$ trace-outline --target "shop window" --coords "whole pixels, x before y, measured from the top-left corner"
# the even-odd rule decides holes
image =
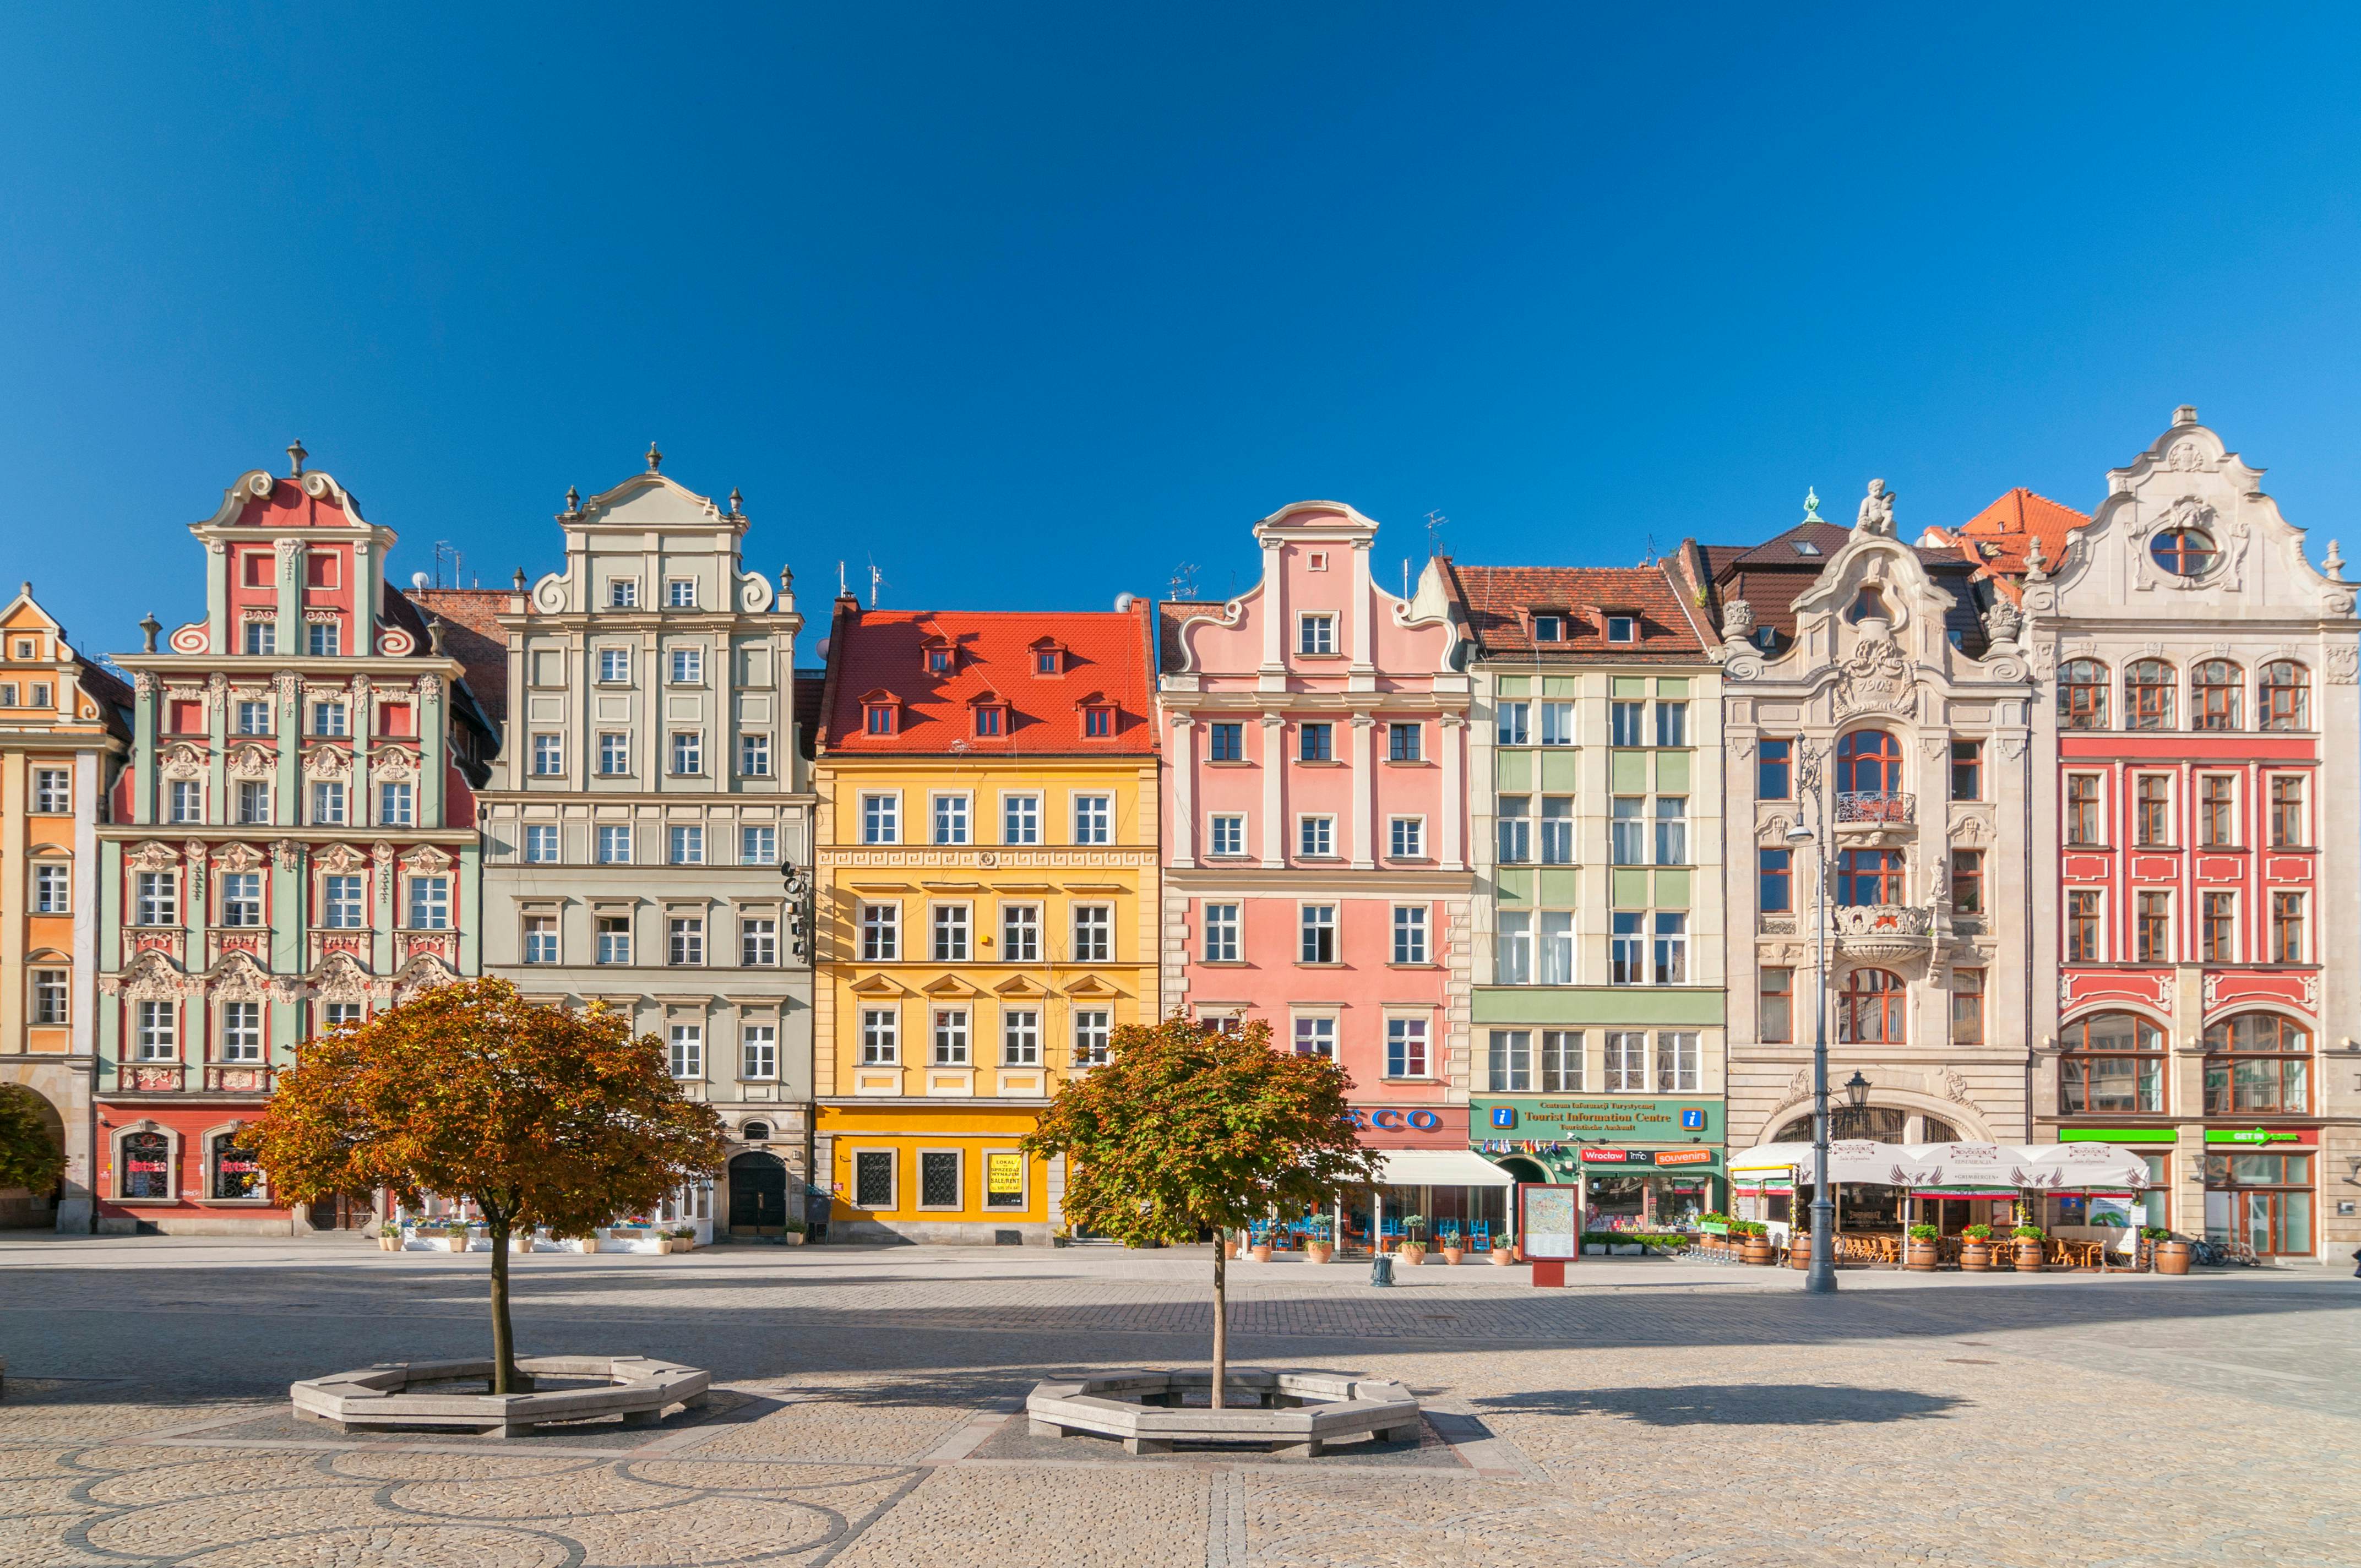
[[[2059,1069],[2059,1102],[2061,1114],[2154,1113],[2162,1112],[2163,1032],[2145,1019],[2127,1013],[2103,1013],[2072,1022],[2061,1030]]]
[[[2242,1240],[2260,1255],[2304,1255],[2312,1252],[2312,1156],[2309,1153],[2238,1153],[2205,1156],[2205,1226],[2209,1241]]]
[[[1020,1151],[990,1151],[983,1156],[985,1177],[984,1206],[988,1209],[1023,1209],[1026,1200],[1026,1158]]]
[[[2061,729],[2081,730],[2107,729],[2110,674],[2107,666],[2094,660],[2077,659],[2058,667],[2058,715]]]
[[[118,1145],[118,1193],[121,1198],[139,1200],[169,1200],[174,1197],[171,1181],[171,1148],[170,1137],[161,1132],[141,1131],[125,1135]]]
[[[2217,1021],[2205,1028],[2205,1113],[2210,1116],[2308,1113],[2309,1104],[2311,1033],[2293,1020],[2277,1014],[2252,1013]]]
[[[254,1149],[244,1146],[239,1133],[223,1131],[211,1139],[212,1198],[229,1201],[258,1199],[264,1195],[261,1170]]]
[[[895,1207],[895,1157],[891,1150],[859,1150],[854,1153],[854,1207],[873,1211],[892,1211]]]
[[[1846,975],[1839,999],[1839,1040],[1847,1044],[1906,1044],[1907,987],[1901,978],[1887,970],[1858,968]]]

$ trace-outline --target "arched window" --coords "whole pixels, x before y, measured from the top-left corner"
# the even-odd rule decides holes
[[[2108,691],[2110,677],[2107,666],[2092,659],[2076,659],[2060,665],[2058,672],[2058,713],[2061,727],[2068,729],[2103,729],[2109,726]]]
[[[1905,903],[1904,877],[1905,864],[1901,852],[1891,848],[1847,849],[1839,854],[1838,903],[1845,906],[1896,906]]]
[[[2211,570],[2219,557],[2212,537],[2203,530],[2192,527],[2174,527],[2159,532],[2151,546],[2151,556],[2158,565],[2176,576],[2197,577]]]
[[[2227,660],[2214,659],[2199,663],[2192,674],[2192,729],[2231,731],[2242,728],[2243,672],[2238,664]]]
[[[2162,660],[2144,659],[2128,665],[2125,674],[2127,728],[2134,729],[2169,729],[2175,727],[2175,703],[2178,677],[2175,668]]]
[[[1838,790],[1844,793],[1882,794],[1899,792],[1903,786],[1903,754],[1899,740],[1892,734],[1879,729],[1856,729],[1839,738],[1837,752]]]
[[[2217,1021],[2205,1028],[2205,1104],[2207,1115],[2301,1114],[2309,1113],[2310,1032],[2294,1020],[2274,1014],[2249,1013]]]
[[[1908,1113],[1897,1107],[1873,1105],[1854,1107],[1845,1102],[1841,1095],[1832,1095],[1829,1110],[1829,1132],[1832,1139],[1867,1139],[1897,1144],[1906,1135]],[[1807,1143],[1813,1141],[1812,1118],[1807,1113],[1786,1124],[1773,1141]]]
[[[2269,732],[2310,729],[2308,672],[2294,661],[2281,660],[2267,663],[2260,672],[2259,717],[2262,729]]]
[[[211,1141],[212,1195],[214,1200],[236,1200],[264,1197],[261,1168],[249,1141],[236,1132],[226,1131],[214,1135]]]
[[[1845,1043],[1901,1045],[1906,1043],[1907,987],[1901,978],[1883,970],[1861,969],[1848,973],[1839,998],[1839,1041]]]
[[[2146,1020],[2129,1013],[2103,1013],[2075,1020],[2062,1029],[2059,1065],[2059,1105],[2063,1114],[2160,1113],[2164,1040],[2162,1031]]]
[[[1863,586],[1845,617],[1849,622],[1857,623],[1865,619],[1875,619],[1891,622],[1891,614],[1878,587],[1874,584]]]
[[[120,1140],[117,1163],[117,1191],[122,1198],[168,1200],[173,1197],[170,1139],[162,1132],[144,1131],[127,1134]]]

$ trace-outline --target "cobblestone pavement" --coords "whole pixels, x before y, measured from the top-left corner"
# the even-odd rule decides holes
[[[1425,1267],[1374,1291],[1363,1267],[1241,1264],[1231,1274],[1236,1361],[1360,1370],[1412,1385],[1430,1409],[1422,1442],[1290,1461],[1239,1453],[1130,1458],[1093,1439],[1034,1440],[1013,1411],[1037,1377],[1083,1367],[1202,1363],[1210,1317],[1205,1254],[920,1248],[720,1249],[674,1258],[540,1255],[514,1259],[523,1352],[640,1352],[713,1368],[713,1405],[648,1430],[594,1423],[504,1442],[446,1434],[343,1435],[288,1415],[288,1379],[379,1361],[484,1352],[484,1258],[383,1254],[353,1241],[60,1240],[0,1234],[0,1565],[203,1563],[208,1568],[787,1564],[1248,1568],[1572,1563],[1696,1568],[1817,1564],[2334,1566],[2361,1563],[2361,1282],[2323,1268],[2156,1278],[1919,1277],[1848,1272],[1835,1299],[1804,1298],[1792,1274],[1653,1260],[1584,1265],[1572,1289],[1537,1292],[1514,1270]]]

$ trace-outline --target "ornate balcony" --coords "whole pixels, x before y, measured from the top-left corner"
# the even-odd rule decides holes
[[[1830,932],[1840,950],[1848,956],[1864,959],[1899,959],[1926,951],[1934,927],[1933,909],[1924,906],[1876,905],[1840,905],[1830,908]]]
[[[1916,825],[1915,795],[1905,792],[1840,792],[1835,795],[1835,820],[1839,827],[1893,827]]]

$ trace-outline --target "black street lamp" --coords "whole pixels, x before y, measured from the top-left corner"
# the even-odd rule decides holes
[[[1834,1210],[1828,1180],[1828,891],[1833,867],[1832,857],[1816,851],[1817,878],[1816,1022],[1813,1064],[1814,1116],[1813,1120],[1814,1186],[1809,1238],[1810,1253],[1804,1288],[1807,1293],[1832,1293],[1839,1288],[1833,1256]],[[1806,751],[1799,772],[1797,797],[1799,807],[1807,794],[1825,820],[1826,802],[1817,751]],[[1802,820],[1802,812],[1784,836],[1794,850],[1818,850],[1814,830]]]

